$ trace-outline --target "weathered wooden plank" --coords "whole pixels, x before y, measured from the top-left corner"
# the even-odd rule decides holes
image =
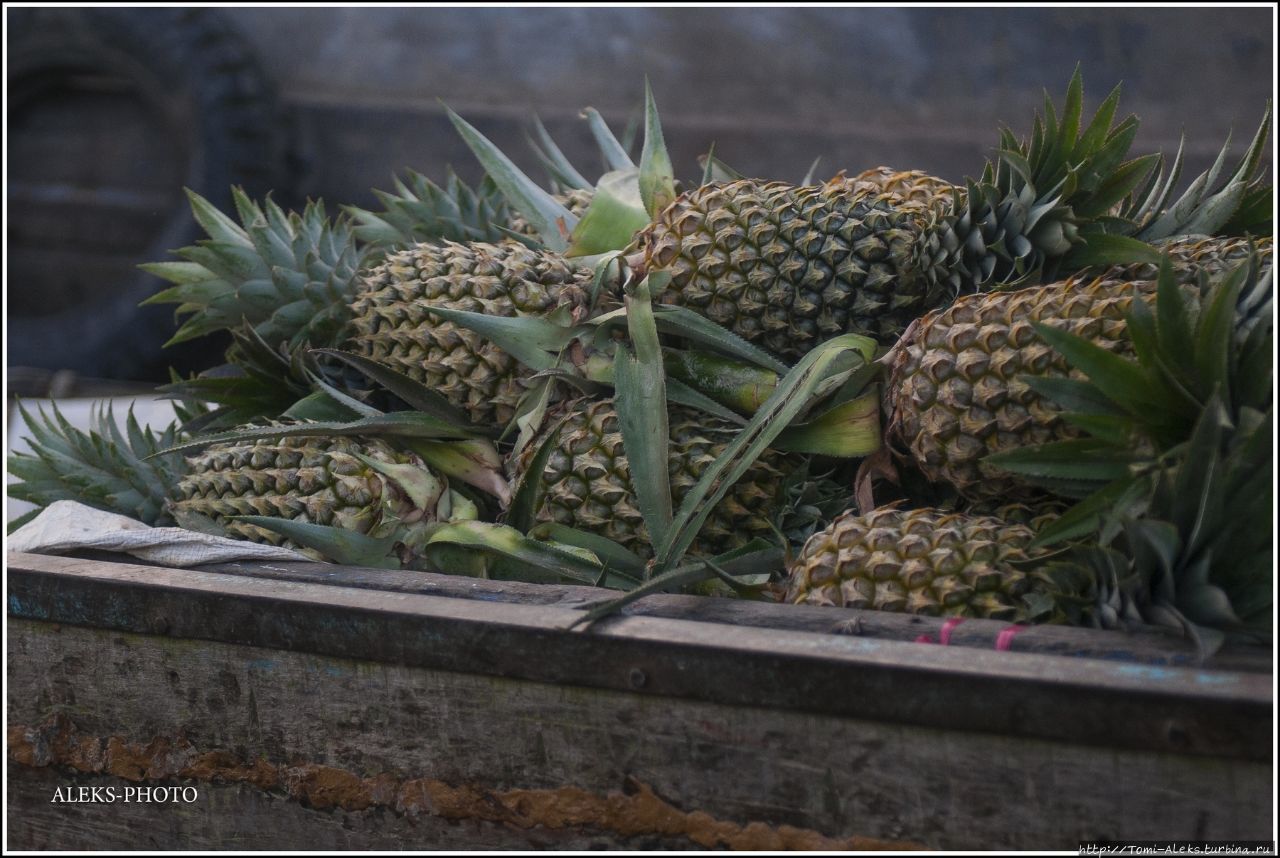
[[[835,634],[854,634],[869,638],[914,641],[925,635],[937,641],[947,620],[879,611],[798,605],[780,606],[775,604],[684,595],[655,594],[624,608],[626,614]],[[322,563],[228,563],[200,567],[208,571],[265,578],[524,604],[582,604],[610,598],[615,594],[589,587],[480,580],[461,576],[340,566]],[[1009,651],[1037,653],[1180,666],[1199,666],[1201,656],[1192,642],[1154,630],[1125,632],[1042,625],[1024,629],[1006,642]],[[1009,623],[975,619],[949,625],[948,644],[953,646],[992,650]],[[1241,647],[1225,649],[1204,663],[1203,667],[1271,673],[1273,666],[1271,653],[1263,647]],[[118,555],[101,559],[130,562]]]
[[[567,628],[579,613],[567,605],[530,605],[443,598],[418,594],[250,578],[207,572],[19,555],[10,561],[10,613],[14,616],[360,658],[409,665],[747,705],[807,710],[889,722],[1246,759],[1271,759],[1271,678],[1261,675],[922,646],[898,642],[637,616],[610,619],[587,630]]]
[[[10,812],[36,802],[51,780],[26,777],[25,769],[55,769],[66,784],[83,775],[210,786],[238,782],[235,803],[196,803],[193,821],[173,821],[166,805],[136,818],[134,828],[153,833],[224,830],[241,848],[255,848],[273,821],[305,843],[326,843],[335,835],[331,823],[299,811],[293,803],[385,831],[400,846],[401,818],[413,819],[429,837],[442,836],[439,816],[473,828],[472,848],[504,848],[542,824],[575,845],[595,833],[616,848],[630,837],[682,836],[692,845],[777,847],[783,835],[865,846],[867,838],[953,849],[1073,849],[1079,839],[1266,838],[1272,826],[1271,763],[1068,743],[830,715],[544,683],[257,647],[132,634],[17,619],[10,622],[8,669],[11,785]],[[51,809],[45,807],[33,837],[52,837]],[[408,801],[410,783],[431,800]],[[250,789],[267,795],[245,800]]]
[[[56,769],[11,765],[8,774],[9,841],[17,849],[46,851],[161,850],[256,851],[260,850],[359,851],[415,849],[429,851],[521,850],[594,851],[613,849],[674,851],[701,848],[684,837],[626,836],[587,827],[551,828],[542,825],[530,828],[482,819],[454,819],[422,813],[394,813],[381,806],[358,810],[341,808],[315,809],[281,795],[245,784],[199,783],[199,799],[192,805],[167,805],[163,808],[141,803],[50,804],[54,790],[68,786],[115,787],[118,795],[136,783],[117,777],[65,773]]]

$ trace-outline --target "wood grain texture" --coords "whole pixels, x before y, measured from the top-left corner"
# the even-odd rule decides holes
[[[946,619],[861,609],[768,603],[687,595],[654,594],[624,608],[625,616],[649,616],[756,627],[860,636],[875,639],[914,641],[924,634],[937,640]],[[482,580],[467,577],[420,572],[355,568],[323,563],[229,563],[200,567],[206,571],[285,581],[293,581],[511,603],[578,606],[610,597],[601,590],[582,586]],[[1025,652],[1176,666],[1196,666],[1201,658],[1192,642],[1158,630],[1110,631],[1053,625],[1041,625],[1026,628],[1008,642],[1010,652]],[[1008,623],[971,618],[952,627],[948,635],[950,646],[991,650]],[[1219,651],[1204,664],[1211,668],[1271,673],[1271,652],[1265,648],[1238,646]]]
[[[516,850],[595,851],[613,849],[666,851],[699,848],[685,838],[654,836],[620,837],[612,833],[587,829],[520,828],[480,819],[451,819],[423,814],[408,816],[377,808],[361,810],[315,809],[245,784],[201,784],[196,804],[159,807],[135,803],[66,805],[49,803],[55,789],[72,785],[127,787],[131,782],[117,777],[71,774],[45,768],[10,766],[8,781],[10,844],[24,850],[163,850],[254,851],[259,850],[358,851],[414,849],[435,851]]]
[[[572,686],[217,642],[188,640],[13,619],[9,620],[9,723],[35,727],[59,715],[102,749],[158,747],[157,740],[276,767],[324,766],[360,779],[423,779],[500,793],[571,788],[604,797],[639,781],[681,814],[703,814],[739,828],[791,826],[835,839],[863,837],[952,849],[1074,849],[1078,839],[1266,838],[1272,826],[1270,763],[1111,748],[777,709]],[[239,844],[277,843],[269,826],[301,845],[337,842],[330,821],[273,798],[270,788],[225,785],[191,823],[174,823],[166,806],[153,808],[147,832],[162,838],[218,826]],[[10,736],[10,811],[36,805],[51,781],[34,775],[43,758]],[[530,831],[473,824],[468,848],[510,848],[511,837],[535,837]],[[368,826],[404,844],[401,819],[392,806],[354,812]],[[27,827],[33,842],[49,843],[57,831],[47,808]],[[617,830],[599,833],[614,849],[627,846]],[[11,838],[10,847],[31,848]]]
[[[1271,757],[1272,682],[1266,675],[913,644],[898,641],[647,616],[612,618],[587,629],[571,629],[581,604],[526,604],[450,597],[67,558],[12,555],[9,572],[10,615],[181,638],[212,640],[420,667],[756,707],[799,710],[878,721],[1149,750],[1261,760]]]

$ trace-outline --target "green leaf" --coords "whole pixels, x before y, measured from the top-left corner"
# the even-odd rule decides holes
[[[727,182],[739,180],[745,178],[741,173],[714,155],[714,145],[707,154],[699,157],[699,161],[704,170],[701,184],[706,184],[710,182]]]
[[[450,523],[433,529],[421,547],[422,553],[444,572],[450,572],[448,559],[473,554],[484,555],[486,576],[500,580],[517,580],[538,583],[557,582],[563,579],[594,585],[601,581],[605,569],[598,561],[580,553],[528,538],[510,526],[473,521]]]
[[[709,467],[686,495],[664,540],[655,539],[655,568],[663,571],[684,555],[713,509],[763,452],[809,403],[817,386],[832,381],[830,370],[834,363],[853,354],[868,364],[874,356],[876,344],[867,338],[856,335],[843,335],[826,342],[806,355],[782,380],[775,391],[742,431],[728,444],[719,458]],[[851,375],[857,368],[856,362],[845,371]]]
[[[216,443],[248,441],[289,437],[334,436],[358,436],[461,440],[474,437],[474,433],[461,430],[428,415],[415,412],[397,412],[343,423],[323,422],[243,428],[208,435],[175,444],[148,457],[199,449]]]
[[[1089,125],[1076,142],[1069,157],[1071,162],[1078,163],[1086,158],[1100,146],[1106,138],[1118,106],[1122,86],[1117,85],[1097,109]]]
[[[533,316],[512,317],[496,316],[444,307],[432,306],[430,312],[458,325],[476,332],[529,368],[537,371],[553,369],[557,364],[555,354],[567,347],[574,337],[573,329],[546,319]]]
[[[584,109],[583,116],[586,120],[609,170],[614,171],[626,171],[635,170],[636,166],[628,154],[626,149],[616,138],[597,110],[590,107]]]
[[[1034,327],[1047,342],[1065,356],[1072,365],[1086,374],[1101,392],[1128,412],[1140,417],[1147,413],[1166,413],[1169,409],[1168,399],[1152,389],[1140,367],[1109,351],[1085,339],[1037,322]]]
[[[588,190],[592,188],[592,184],[575,169],[551,137],[540,119],[535,116],[533,124],[539,145],[534,145],[535,150],[560,183],[570,188]]]
[[[324,389],[316,391],[298,400],[281,414],[282,419],[312,422],[328,421],[337,422],[345,422],[382,413],[377,410],[363,404],[357,409],[350,404],[357,401],[343,395],[335,396],[336,391],[325,384]]]
[[[492,442],[486,439],[477,439],[457,441],[436,441],[417,439],[407,439],[402,443],[421,457],[423,461],[442,474],[479,489],[497,498],[505,507],[512,499],[510,486],[504,477],[502,460]]]
[[[603,561],[607,569],[623,573],[627,576],[630,585],[640,584],[644,578],[645,562],[622,546],[600,535],[579,530],[552,522],[541,522],[529,529],[528,533],[529,537],[541,541],[551,541],[584,548],[590,551]]]
[[[627,606],[649,595],[671,590],[721,577],[723,573],[733,574],[741,570],[741,574],[754,577],[763,569],[778,569],[783,562],[784,554],[780,547],[752,550],[748,553],[730,552],[708,561],[699,559],[660,574],[622,596],[605,601],[586,610],[581,617],[570,624],[569,629],[586,624],[590,624],[620,611]]]
[[[1161,157],[1157,154],[1150,154],[1132,160],[1123,164],[1110,174],[1104,183],[1091,194],[1087,202],[1081,202],[1075,206],[1076,214],[1083,218],[1090,219],[1103,215],[1133,192],[1153,170]]]
[[[780,378],[777,372],[705,352],[693,350],[664,349],[664,367],[670,379],[686,383],[695,390],[743,414],[753,414],[775,389]]]
[[[1082,270],[1087,268],[1117,265],[1141,264],[1159,264],[1164,256],[1159,251],[1150,245],[1137,239],[1125,236],[1093,233],[1082,234],[1083,241],[1073,247],[1061,263],[1064,270]]]
[[[872,454],[881,448],[879,390],[874,390],[862,396],[828,409],[818,416],[804,423],[792,425],[779,434],[773,444],[777,449],[807,454],[846,458],[857,458]]]
[[[512,207],[525,217],[534,228],[548,249],[562,253],[568,246],[568,238],[578,222],[577,217],[529,178],[490,141],[445,105],[445,109],[452,123]]]
[[[231,516],[231,520],[254,525],[279,534],[302,546],[315,550],[335,563],[352,566],[393,569],[400,569],[400,561],[392,554],[398,537],[391,535],[381,538],[374,538],[351,530],[274,517],[250,515],[246,516]]]
[[[1089,413],[1100,415],[1116,416],[1127,415],[1127,411],[1118,406],[1099,391],[1094,385],[1084,380],[1053,376],[1022,376],[1018,379],[1027,385],[1034,391],[1057,405],[1065,412]]]
[[[1074,439],[1024,447],[989,455],[983,460],[987,464],[1034,478],[1042,477],[1105,482],[1127,476],[1134,455],[1126,450],[1116,450],[1109,445],[1094,439]]]
[[[791,368],[767,352],[753,345],[724,327],[689,309],[673,305],[657,304],[653,310],[659,330],[663,333],[681,337],[692,343],[742,360],[782,375]]]
[[[546,465],[559,440],[558,424],[562,424],[567,419],[568,414],[558,420],[556,426],[549,427],[545,437],[533,454],[526,467],[522,478],[515,488],[514,494],[507,512],[506,521],[509,525],[521,531],[528,531],[535,525]]]
[[[252,244],[243,228],[229,217],[221,212],[208,200],[189,188],[184,188],[195,219],[213,241],[244,248],[251,249]]]
[[[616,409],[638,503],[651,541],[657,544],[664,539],[672,520],[672,501],[668,468],[669,428],[664,362],[653,317],[650,293],[651,281],[646,277],[626,297],[629,328],[636,355],[633,359],[625,346],[619,346],[615,353],[615,387]],[[661,278],[655,273],[653,285],[659,285]]]
[[[638,171],[632,169],[607,173],[600,180],[587,212],[573,230],[568,247],[564,252],[567,257],[585,257],[624,249],[630,244],[636,232],[650,223],[641,195]]]
[[[1233,335],[1236,301],[1248,273],[1246,267],[1242,266],[1236,269],[1224,280],[1215,286],[1209,304],[1200,314],[1193,337],[1193,361],[1203,394],[1217,391],[1225,401],[1231,402],[1229,366]]]
[[[488,431],[484,428],[474,426],[463,412],[427,386],[391,367],[357,353],[336,349],[313,349],[312,353],[325,354],[340,360],[356,369],[415,409],[457,426],[480,431]]]
[[[650,218],[656,218],[676,197],[673,167],[666,147],[656,106],[648,79],[645,80],[645,135],[639,171],[639,188],[644,207]]]
[[[1057,519],[1044,526],[1037,534],[1030,547],[1046,547],[1092,534],[1098,529],[1100,519],[1118,509],[1123,509],[1127,506],[1125,499],[1131,500],[1145,491],[1145,482],[1138,478],[1130,478],[1111,482],[1074,506]]]

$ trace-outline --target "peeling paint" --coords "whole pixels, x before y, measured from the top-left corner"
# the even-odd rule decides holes
[[[581,828],[608,831],[623,837],[648,836],[682,837],[705,849],[843,851],[923,850],[920,844],[859,837],[833,838],[808,829],[751,822],[743,825],[699,811],[684,812],[659,796],[646,784],[630,778],[623,790],[602,795],[570,785],[557,788],[493,790],[477,784],[450,784],[430,778],[401,778],[386,772],[367,777],[336,767],[305,763],[275,765],[261,758],[250,763],[225,750],[199,750],[183,737],[157,737],[145,743],[131,743],[117,736],[99,737],[78,731],[68,717],[58,713],[39,726],[11,725],[7,734],[9,762],[32,767],[63,766],[86,774],[111,775],[134,782],[179,778],[212,783],[244,783],[263,790],[277,791],[314,809],[356,811],[383,807],[410,818],[426,815],[455,820],[481,820],[526,829],[542,826],[550,829]]]

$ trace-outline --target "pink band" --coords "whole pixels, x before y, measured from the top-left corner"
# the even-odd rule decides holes
[[[1028,626],[1015,624],[1007,627],[998,634],[995,644],[995,650],[1000,651],[1007,651],[1010,649],[1013,637],[1020,632],[1028,628]]]
[[[941,628],[939,636],[939,640],[942,645],[949,645],[951,633],[957,627],[966,620],[964,618],[954,617],[945,621]]]
[[[936,643],[933,637],[927,634],[923,634],[915,638],[914,642],[919,643],[932,644]]]

